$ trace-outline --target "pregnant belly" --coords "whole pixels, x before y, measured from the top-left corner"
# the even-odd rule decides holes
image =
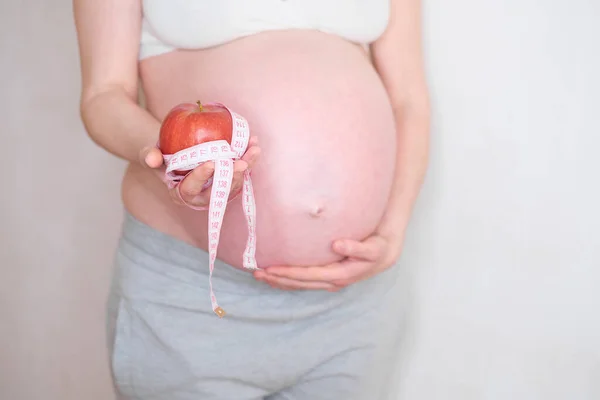
[[[331,250],[332,241],[339,238],[361,239],[372,233],[382,217],[390,192],[395,161],[395,124],[386,92],[363,50],[330,35],[305,32],[271,32],[242,39],[223,46],[197,52],[176,52],[144,60],[141,69],[148,109],[160,120],[174,104],[187,101],[222,102],[248,119],[252,134],[259,137],[262,155],[252,174],[257,210],[256,230],[257,262],[260,267],[276,264],[296,265],[319,264],[339,259]],[[228,263],[240,267],[247,236],[247,228],[239,199],[228,205],[221,233],[218,257]],[[178,221],[202,248],[207,248],[207,212],[177,211]]]

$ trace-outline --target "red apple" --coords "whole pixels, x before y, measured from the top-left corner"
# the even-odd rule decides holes
[[[228,110],[223,106],[215,104],[204,105],[199,101],[196,103],[182,103],[172,108],[163,120],[159,135],[159,148],[163,154],[173,154],[179,151],[205,142],[219,140],[225,140],[231,144],[232,136],[232,119]],[[186,172],[174,171],[177,174],[185,176]]]

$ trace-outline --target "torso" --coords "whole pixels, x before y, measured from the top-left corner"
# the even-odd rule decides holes
[[[258,33],[202,50],[169,52],[142,60],[140,70],[147,108],[160,121],[173,105],[183,102],[221,102],[248,119],[252,134],[259,137],[262,155],[252,174],[257,211],[256,256],[259,268],[274,264],[297,265],[323,264],[339,258],[330,249],[332,240],[340,238],[362,239],[374,231],[385,209],[393,179],[395,160],[395,123],[387,94],[364,49],[337,36],[320,32],[301,29]],[[207,212],[189,210],[173,203],[163,183],[133,163],[128,169],[123,184],[123,199],[126,207],[135,217],[157,229],[203,249],[207,248]],[[221,232],[218,258],[239,268],[248,234],[239,198],[229,203]]]

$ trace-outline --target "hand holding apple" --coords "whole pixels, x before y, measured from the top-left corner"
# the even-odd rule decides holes
[[[218,105],[203,105],[199,102],[195,104],[187,103],[178,105],[171,110],[164,119],[161,127],[158,147],[144,149],[140,157],[144,165],[154,169],[160,169],[164,175],[163,154],[172,154],[189,147],[209,141],[225,140],[231,144],[232,124],[231,116],[225,108]],[[210,190],[206,190],[206,185],[212,177],[214,172],[214,163],[209,161],[202,164],[191,171],[174,171],[179,175],[187,175],[180,184],[178,188],[173,188],[169,190],[174,203],[183,204],[181,200],[190,205],[196,207],[207,207],[210,201]],[[260,155],[257,138],[253,136],[249,140],[248,148],[240,160],[236,160],[234,164],[234,174],[230,192],[230,198],[238,193],[242,187],[244,176],[244,171],[254,166]],[[177,189],[182,197],[177,194]]]

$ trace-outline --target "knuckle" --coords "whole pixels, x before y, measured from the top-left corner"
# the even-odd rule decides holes
[[[199,169],[197,172],[193,177],[195,181],[202,182],[202,183],[207,181],[212,175],[214,171],[213,170],[203,169]]]
[[[190,197],[194,195],[195,194],[192,186],[188,184],[188,185],[183,186],[180,188],[180,192],[182,196],[186,197]]]
[[[244,160],[240,160],[234,164],[234,167],[235,175],[239,175],[240,174],[247,168],[247,164]]]
[[[182,194],[185,194],[187,196],[193,196],[197,195],[201,192],[202,188],[202,185],[203,181],[196,178],[192,176],[190,176],[184,181],[181,188]]]
[[[208,162],[196,168],[197,174],[201,179],[206,179],[211,176],[214,172],[214,164]]]

